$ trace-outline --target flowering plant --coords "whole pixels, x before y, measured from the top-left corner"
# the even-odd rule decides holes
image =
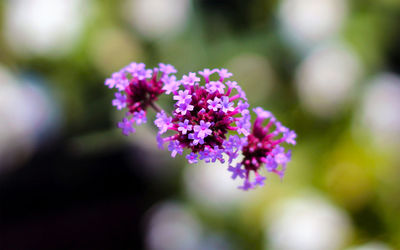
[[[296,133],[280,124],[271,113],[259,107],[253,110],[257,116],[252,128],[249,107],[245,93],[235,81],[227,81],[233,74],[224,69],[205,69],[196,73],[192,71],[178,80],[174,74],[178,72],[173,66],[160,63],[158,68],[147,69],[143,63],[132,63],[119,71],[112,74],[111,78],[106,79],[105,84],[110,88],[116,88],[115,99],[111,102],[119,110],[126,108],[129,109],[122,121],[118,123],[118,127],[122,129],[123,134],[128,135],[135,132],[133,125],[140,125],[147,122],[147,108],[151,107],[157,112],[154,124],[158,127],[157,139],[160,149],[166,142],[173,158],[178,154],[182,155],[187,148],[186,160],[190,163],[195,163],[203,159],[206,163],[219,161],[223,163],[228,159],[228,171],[232,172],[232,179],[240,178],[244,179],[244,184],[238,188],[245,190],[263,185],[266,178],[260,174],[261,165],[265,165],[266,171],[276,173],[282,178],[287,164],[291,156],[291,152],[287,151],[279,144],[283,143],[295,144]],[[171,116],[155,104],[161,94],[172,95],[175,102]],[[242,155],[242,161],[232,166],[232,161],[238,157]],[[250,181],[250,172],[254,172],[254,182]],[[212,81],[210,76],[218,75],[217,79]],[[269,120],[266,126],[262,126],[263,120]],[[162,137],[167,133],[171,135]],[[203,82],[199,76],[203,78]]]

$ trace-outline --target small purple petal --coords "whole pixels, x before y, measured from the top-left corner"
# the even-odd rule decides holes
[[[174,140],[170,142],[168,146],[168,150],[171,151],[171,155],[173,158],[178,154],[182,155],[183,149],[180,145],[180,143],[178,141]]]
[[[291,145],[296,145],[296,141],[295,138],[297,137],[296,133],[292,130],[289,131],[284,134],[284,136],[286,143],[293,144]]]
[[[190,164],[193,164],[198,162],[197,157],[199,156],[195,153],[192,152],[186,156],[186,158]]]
[[[196,73],[191,72],[187,75],[189,76],[184,75],[181,80],[182,84],[190,86],[192,86],[196,83],[200,81],[200,78],[196,76]]]
[[[221,70],[217,70],[220,76],[221,81],[222,81],[227,78],[231,77],[233,74],[227,71],[229,70],[225,69],[219,69]]]
[[[112,105],[117,107],[118,110],[122,110],[121,109],[126,107],[127,103],[127,98],[126,96],[121,94],[122,93],[117,92],[116,94],[115,92],[115,97],[117,98],[112,101]]]
[[[246,170],[244,169],[242,169],[242,164],[237,162],[236,167],[229,166],[228,169],[228,171],[232,172],[232,176],[231,177],[232,179],[236,179],[237,177],[242,178],[246,177],[245,176]]]
[[[260,107],[258,107],[254,109],[253,108],[253,112],[255,112],[257,116],[258,117],[263,119],[267,119],[268,118],[273,117],[272,113],[268,111],[266,111]]]
[[[133,120],[137,123],[135,124],[139,125],[143,124],[147,122],[146,113],[146,112],[142,110],[138,112],[134,112],[133,115]]]
[[[243,190],[246,191],[255,187],[254,186],[252,183],[250,183],[248,179],[245,179],[243,185],[238,187],[238,188]]]
[[[169,76],[171,77],[165,76],[161,79],[163,81],[164,85],[162,88],[164,91],[165,89],[165,94],[167,94],[167,95],[174,92],[178,90],[181,83],[178,81],[176,81],[176,77],[174,76]]]
[[[160,63],[159,66],[159,70],[165,74],[167,75],[173,73],[177,73],[177,71],[172,65],[168,64],[166,64]]]
[[[161,134],[165,133],[171,124],[172,120],[172,118],[167,116],[164,111],[160,111],[162,112],[157,113],[156,118],[157,118],[154,122],[154,123],[159,129],[159,133]]]
[[[125,116],[122,121],[118,123],[118,127],[122,129],[122,133],[127,136],[131,133],[134,133],[135,131],[132,120],[128,119]]]

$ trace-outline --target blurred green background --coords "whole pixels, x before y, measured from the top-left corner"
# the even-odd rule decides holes
[[[2,0],[0,4],[0,231],[0,249],[313,249],[400,249],[400,1],[392,0],[128,0]],[[178,71],[178,76],[205,68],[227,68],[246,92],[251,106],[261,106],[273,112],[279,120],[298,134],[298,144],[292,148],[293,156],[282,183],[277,176],[269,176],[266,187],[247,192],[236,190],[237,183],[231,180],[225,166],[196,165],[186,167],[184,159],[170,159],[168,152],[159,151],[156,146],[154,127],[151,120],[130,137],[124,137],[115,126],[121,115],[110,105],[114,94],[103,84],[106,77],[133,61],[145,63],[150,68],[162,62],[174,65]],[[166,99],[161,99],[163,106],[172,104]]]

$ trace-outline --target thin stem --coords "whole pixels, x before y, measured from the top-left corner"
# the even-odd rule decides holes
[[[239,94],[236,95],[232,96],[229,100],[230,102],[235,100],[241,97],[240,96]]]
[[[150,106],[157,112],[161,112],[162,110],[156,103],[152,102],[150,102]]]

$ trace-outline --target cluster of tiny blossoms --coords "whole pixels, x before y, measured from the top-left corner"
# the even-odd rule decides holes
[[[232,172],[232,179],[241,178],[245,181],[239,188],[246,190],[263,185],[266,178],[260,174],[261,169],[278,174],[282,178],[287,164],[291,156],[290,150],[286,152],[281,143],[295,144],[296,133],[281,125],[271,113],[260,108],[253,109],[257,117],[252,128],[249,107],[245,93],[235,81],[226,81],[233,75],[225,69],[205,69],[197,73],[191,72],[178,81],[174,74],[177,72],[173,66],[160,63],[158,68],[146,69],[144,63],[132,63],[115,74],[104,83],[110,88],[116,88],[115,98],[112,103],[119,110],[127,107],[128,111],[118,126],[126,136],[136,131],[132,125],[145,123],[147,108],[151,106],[157,113],[154,123],[158,128],[157,139],[160,149],[166,143],[172,157],[186,152],[186,158],[189,163],[197,163],[200,159],[207,163],[219,161],[223,163],[228,160],[228,171]],[[158,107],[155,102],[161,94],[171,95],[175,103],[171,116]],[[241,155],[243,159],[240,163],[233,164],[233,160]],[[263,127],[261,123],[268,118],[268,124]]]
[[[189,152],[186,157],[190,163],[197,163],[198,159],[207,162],[214,162],[218,160],[222,163],[224,163],[223,155],[226,154],[232,158],[235,154],[236,148],[232,147],[224,147],[224,142],[228,140],[226,136],[229,131],[233,131],[239,135],[249,136],[251,126],[247,100],[244,92],[235,81],[224,81],[233,75],[225,69],[216,69],[212,70],[206,69],[197,73],[204,78],[204,85],[200,84],[200,78],[195,73],[191,72],[183,77],[180,81],[171,82],[163,87],[167,94],[173,94],[173,98],[176,102],[174,106],[172,117],[167,116],[164,111],[158,113],[155,123],[159,130],[158,140],[160,145],[168,141],[168,148],[174,158],[176,154],[182,154],[183,149],[187,148]],[[169,130],[174,131],[173,135],[163,138],[160,136]],[[210,76],[215,73],[219,74],[216,81],[210,81]]]
[[[106,79],[105,85],[111,88],[116,88],[115,98],[111,103],[119,110],[126,108],[128,109],[126,115],[121,122],[118,123],[118,127],[121,128],[124,135],[128,135],[135,132],[133,125],[135,124],[140,125],[147,122],[147,109],[150,105],[153,109],[159,110],[155,103],[160,95],[164,93],[163,86],[176,80],[176,76],[168,76],[178,71],[171,65],[167,65],[160,63],[158,68],[148,69],[147,70],[144,63],[132,63],[119,71],[112,74],[111,78]]]
[[[260,174],[260,170],[264,168],[268,172],[272,172],[278,174],[282,179],[286,168],[286,164],[291,160],[291,151],[284,152],[286,151],[280,144],[285,143],[295,145],[296,133],[292,130],[290,130],[284,126],[273,116],[271,112],[263,110],[260,106],[253,110],[256,114],[256,118],[251,132],[248,136],[241,148],[243,157],[243,160],[235,166],[229,166],[228,171],[232,172],[232,178],[235,179],[238,177],[244,179],[244,184],[238,188],[246,190],[259,186],[263,186],[266,178]],[[250,181],[250,172],[254,172],[254,181]],[[269,120],[265,127],[262,125],[264,120]]]

